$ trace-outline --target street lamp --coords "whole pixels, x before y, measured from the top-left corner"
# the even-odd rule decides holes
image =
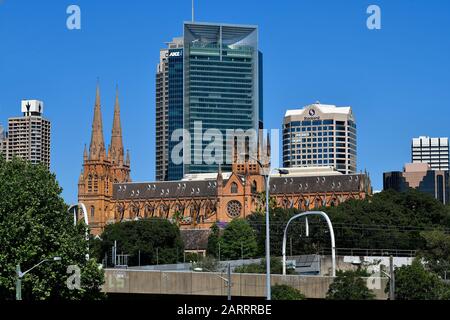
[[[19,263],[16,267],[17,280],[16,278],[16,300],[22,300],[22,285],[21,287],[22,282],[22,278],[28,273],[45,262],[54,261],[61,261],[61,257],[57,256],[50,259],[45,259],[40,262],[31,268],[24,272],[21,272],[21,268]]]
[[[269,204],[270,182],[270,176],[272,172],[277,172],[281,175],[289,174],[289,171],[285,169],[277,168],[271,170],[269,162],[269,167],[263,175],[265,179],[266,205],[266,299],[271,301],[271,288],[270,265],[270,230],[269,221],[270,223],[269,214]],[[264,169],[264,167],[260,160],[252,156],[247,154],[243,154],[242,156],[247,156],[251,159],[257,162],[261,169]]]
[[[85,238],[87,242],[87,247],[86,260],[89,260],[89,233],[88,228],[89,224],[88,217],[88,213],[85,204],[80,202],[81,203],[71,205],[68,210],[69,215],[73,209],[74,223],[75,227],[77,225],[78,217],[78,208],[81,208],[83,215],[85,226]]]
[[[231,284],[232,286],[231,279],[231,265],[232,264],[228,263],[227,268],[227,277],[229,278],[225,278],[216,274],[213,274],[223,280],[227,285],[228,297],[228,301],[231,301]],[[209,272],[214,272],[206,268],[202,267],[200,268],[193,268],[193,271],[196,272],[201,272],[204,270],[208,271]]]

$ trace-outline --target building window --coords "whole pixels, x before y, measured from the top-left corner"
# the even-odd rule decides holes
[[[232,200],[228,202],[227,207],[227,211],[228,215],[232,218],[236,218],[240,216],[241,214],[242,206],[240,202],[235,200]]]
[[[96,193],[98,192],[98,176],[96,175],[94,176],[93,187],[93,192]]]
[[[92,175],[89,175],[88,178],[88,192],[92,192]]]
[[[257,185],[256,181],[253,181],[251,191],[253,193],[257,193]]]
[[[233,182],[231,185],[231,193],[236,194],[238,193],[238,187],[237,183]]]
[[[94,218],[95,216],[95,208],[96,207],[92,206],[90,208],[90,214],[91,218]]]

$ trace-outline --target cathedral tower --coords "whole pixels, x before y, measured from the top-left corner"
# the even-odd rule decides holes
[[[130,182],[130,170],[129,155],[124,161],[124,153],[120,117],[120,109],[117,91],[116,96],[112,134],[108,154],[106,154],[104,139],[99,86],[97,85],[94,113],[89,151],[85,148],[83,158],[83,167],[78,184],[78,200],[86,206],[88,213],[88,220],[91,231],[95,235],[100,234],[105,225],[113,220],[111,213],[110,203],[112,195],[112,183]]]

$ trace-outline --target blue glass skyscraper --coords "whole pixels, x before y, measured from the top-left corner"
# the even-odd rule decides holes
[[[166,112],[159,122],[167,122],[167,125],[158,125],[158,106],[157,110],[157,131],[166,130],[166,134],[158,134],[156,143],[157,153],[164,149],[166,165],[157,154],[157,180],[177,180],[182,178],[184,174],[218,172],[218,163],[209,164],[204,161],[194,161],[197,155],[202,153],[209,141],[194,141],[194,126],[200,124],[202,133],[209,129],[217,129],[224,135],[222,171],[231,171],[231,163],[226,162],[232,157],[226,153],[230,151],[225,144],[227,130],[257,130],[263,128],[262,56],[258,46],[258,28],[253,26],[190,22],[184,22],[183,38],[177,38],[176,45],[172,42],[167,50],[166,69],[165,87],[161,84],[158,88],[165,88],[167,96]],[[174,163],[171,152],[180,141],[172,141],[172,133],[178,129],[185,129],[190,135],[190,141],[185,136],[183,152],[189,152],[191,161],[183,164]]]

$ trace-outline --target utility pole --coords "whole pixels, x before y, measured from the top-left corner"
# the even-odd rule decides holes
[[[228,279],[227,283],[228,289],[228,301],[231,301],[231,265],[232,264],[228,263]]]
[[[290,256],[292,257],[293,256],[292,249],[292,237],[290,237]]]
[[[141,254],[140,256],[140,249],[138,252],[138,262],[139,266],[141,266],[141,262],[140,258]]]
[[[243,244],[241,241],[241,259],[243,260],[244,259],[243,248]]]
[[[22,281],[21,276],[21,269],[19,263],[16,267],[16,300],[22,300],[22,294],[21,285]]]
[[[393,257],[391,254],[390,259],[390,275],[389,279],[390,283],[389,289],[390,288],[389,292],[389,296],[390,300],[395,300],[395,277],[394,268]]]

